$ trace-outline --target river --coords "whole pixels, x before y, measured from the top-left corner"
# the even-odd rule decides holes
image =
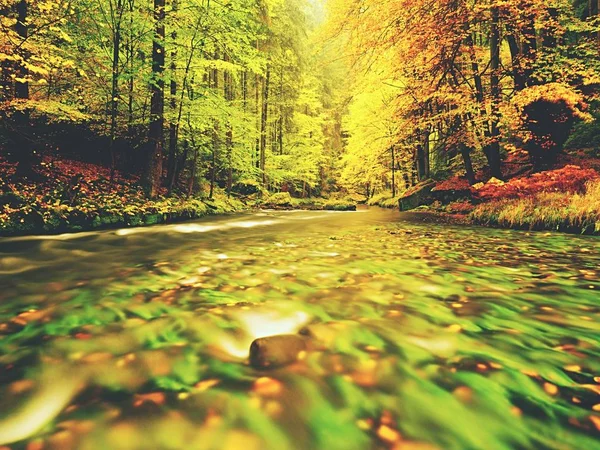
[[[600,239],[549,233],[532,233],[421,222],[392,211],[373,209],[354,212],[263,212],[161,226],[57,236],[0,239],[0,443],[15,449],[274,449],[395,449],[399,450],[464,449],[600,449]],[[265,371],[248,365],[248,347],[255,338],[284,334],[300,335],[307,346],[295,362]]]

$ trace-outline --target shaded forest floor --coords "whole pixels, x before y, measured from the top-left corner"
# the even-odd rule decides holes
[[[510,154],[503,166],[504,181],[493,178],[483,170],[477,174],[478,183],[471,186],[465,177],[455,176],[443,181],[427,181],[407,191],[397,198],[384,195],[371,199],[370,204],[388,207],[398,207],[431,212],[435,214],[450,215],[459,222],[528,230],[553,230],[573,233],[600,234],[600,160],[593,150],[583,150],[561,155],[556,164],[545,171],[534,173],[526,154]]]
[[[0,156],[0,235],[48,234],[123,227],[133,227],[175,222],[199,218],[207,215],[228,213],[258,208],[285,209],[349,210],[356,209],[356,203],[350,199],[294,199],[288,193],[268,194],[250,196],[228,195],[218,188],[212,198],[200,196],[168,195],[165,188],[155,200],[147,199],[137,177],[116,172],[111,183],[111,169],[99,165],[45,155],[35,167],[32,178],[16,179],[15,174],[16,167]]]

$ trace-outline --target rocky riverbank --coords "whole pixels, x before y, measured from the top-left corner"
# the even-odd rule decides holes
[[[600,234],[600,175],[597,167],[586,166],[585,161],[576,161],[580,164],[564,164],[551,170],[535,173],[527,172],[506,177],[506,182],[492,177],[471,186],[466,178],[458,176],[439,182],[427,180],[409,189],[397,198],[380,194],[368,203],[384,207],[396,207],[403,211],[415,211],[432,213],[437,217],[447,216],[453,222],[526,230],[555,231],[579,234]]]

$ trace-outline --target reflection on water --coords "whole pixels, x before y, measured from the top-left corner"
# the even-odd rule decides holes
[[[398,213],[375,210],[353,213],[268,212],[156,227],[47,237],[0,239],[0,443],[16,448],[225,449],[589,449],[600,448],[600,281],[600,241],[596,238],[458,227],[406,221]],[[266,372],[253,369],[247,363],[248,346],[255,337],[300,332],[310,344],[307,354],[297,363]]]

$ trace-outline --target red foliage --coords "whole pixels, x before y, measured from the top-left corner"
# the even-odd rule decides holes
[[[600,173],[600,158],[596,158],[586,155],[584,151],[578,151],[565,154],[559,155],[557,166],[562,167],[569,165],[574,165],[579,166],[584,169],[593,169]]]
[[[479,200],[487,201],[499,199],[518,198],[528,197],[541,192],[562,192],[581,193],[585,191],[586,183],[591,180],[599,178],[600,176],[594,169],[583,169],[578,166],[569,165],[560,169],[544,172],[534,174],[527,177],[513,179],[503,185],[487,184],[474,193]]]
[[[437,184],[433,190],[436,191],[448,191],[452,190],[457,191],[470,190],[471,188],[470,184],[465,177],[457,176],[448,179]]]
[[[100,182],[110,180],[111,172],[110,168],[80,161],[65,159],[55,159],[45,155],[42,159],[41,167],[36,168],[38,172],[48,178],[51,178],[59,181],[66,182],[75,176],[80,176],[83,182],[88,183]],[[114,177],[114,181],[118,183],[130,183],[138,181],[137,177],[131,176],[126,178],[116,171]]]

